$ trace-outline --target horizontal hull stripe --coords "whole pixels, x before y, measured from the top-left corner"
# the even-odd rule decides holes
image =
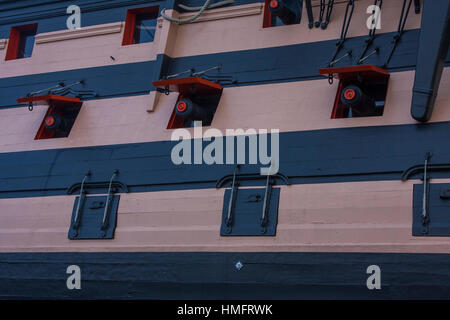
[[[46,150],[0,154],[0,198],[21,197],[29,197],[64,194],[70,186],[80,182],[89,169],[92,173],[91,181],[108,181],[115,169],[121,170],[117,180],[128,185],[131,192],[201,188],[214,188],[217,180],[232,173],[234,169],[234,165],[193,165],[185,164],[177,166],[171,161],[171,150],[177,142],[162,141],[157,142],[91,147]],[[450,163],[448,131],[450,131],[450,122],[422,124],[346,128],[280,133],[280,172],[289,177],[292,183],[312,183],[357,181],[398,180],[402,172],[413,165],[422,164],[426,152],[433,152],[432,163]],[[260,165],[243,165],[239,173],[259,173]],[[433,177],[449,177],[449,172],[433,173]],[[203,148],[209,143],[203,142]]]
[[[42,33],[63,30],[67,30],[66,22],[69,16],[66,12],[68,7],[73,4],[69,1],[48,1],[43,4],[41,0],[38,4],[33,0],[26,1],[8,1],[8,3],[0,4],[0,38],[8,38],[10,30],[12,26],[38,22],[38,33]],[[75,3],[80,7],[82,14],[81,22],[83,27],[103,24],[124,21],[126,17],[126,10],[129,8],[145,7],[153,5],[164,5],[165,1],[131,0],[82,0]]]
[[[232,84],[225,84],[224,87],[235,86],[240,86],[308,80],[323,79],[318,73],[318,68],[325,65],[335,49],[335,40],[307,43],[280,47],[238,51],[178,58],[171,58],[159,54],[156,61],[151,61],[64,71],[7,78],[0,79],[0,107],[18,107],[16,99],[22,97],[31,92],[52,86],[61,81],[69,83],[84,79],[86,88],[94,90],[98,92],[96,99],[145,94],[156,89],[150,84],[162,75],[176,74],[192,68],[199,70],[204,70],[216,65],[222,65],[221,74],[231,76],[236,82]],[[389,65],[390,72],[410,70],[415,68],[418,48],[419,29],[406,31]],[[390,50],[393,33],[379,34],[374,43],[382,48],[379,55],[372,56],[366,63],[379,65],[383,64],[385,54]],[[350,38],[346,43],[346,47],[357,51],[363,47],[365,42],[365,37]],[[335,66],[351,64],[350,60],[344,59]],[[450,54],[446,61],[450,63]]]
[[[412,89],[415,74],[414,70],[391,74],[383,116],[336,119],[331,119],[330,115],[338,84],[329,85],[326,79],[318,81],[307,81],[228,88],[224,90],[211,127],[225,132],[231,128],[275,128],[282,132],[289,132],[351,127],[415,124],[417,122],[410,116]],[[83,107],[68,138],[34,141],[36,132],[47,109],[45,105],[35,106],[34,111],[30,112],[25,108],[14,108],[1,111],[0,126],[0,136],[6,138],[0,140],[0,153],[82,147],[132,143],[154,142],[170,140],[173,130],[164,130],[172,111],[173,106],[178,94],[160,95],[158,102],[153,103],[154,92],[148,95],[84,101]],[[447,103],[450,99],[450,67],[443,74],[434,112],[430,122],[450,121],[450,110]],[[118,116],[117,112],[111,110],[126,110],[127,117]],[[150,113],[143,112],[146,105],[149,110],[153,105],[154,110]],[[21,125],[10,126],[20,118]],[[130,135],[130,127],[137,129]],[[277,92],[269,96],[267,92]],[[311,105],[318,106],[311,109]]]
[[[25,1],[7,1],[7,3],[0,3],[0,38],[8,38],[11,26],[39,22],[39,26],[38,33],[58,31],[67,29],[66,22],[69,16],[66,12],[68,6],[74,4],[70,1],[41,1],[37,4],[35,0],[29,0]],[[126,9],[135,8],[157,5],[171,10],[178,1],[133,0],[79,0],[75,3],[80,7],[82,14],[82,27],[91,26],[122,21],[126,19]],[[190,6],[203,6],[204,0],[183,0],[183,4]],[[237,0],[231,5],[235,6],[259,2],[258,0]],[[175,5],[178,11],[182,11]]]
[[[155,61],[133,63],[104,67],[99,67],[62,71],[42,74],[38,74],[0,79],[0,107],[21,107],[25,106],[17,103],[17,99],[25,96],[29,93],[37,91],[54,86],[61,81],[68,85],[77,82],[81,80],[85,80],[85,88],[96,92],[97,96],[91,99],[109,98],[113,97],[130,96],[149,93],[150,87],[150,76],[154,71]]]
[[[348,252],[371,253],[450,253],[450,238],[446,236],[423,237],[411,235],[413,227],[413,191],[421,180],[416,179],[405,182],[399,180],[389,181],[332,183],[276,186],[279,193],[277,226],[275,237],[255,236],[227,237],[219,236],[223,217],[224,195],[230,190],[209,189],[120,194],[120,199],[114,240],[68,240],[68,234],[74,206],[74,196],[59,196],[32,198],[0,199],[0,252],[6,253],[31,252]],[[431,230],[436,230],[439,209],[431,208]],[[431,188],[435,190],[449,183],[450,179],[433,179]],[[240,187],[236,195],[251,194],[256,188]],[[234,216],[238,219],[243,205],[250,209],[249,205],[238,202]],[[85,206],[81,216],[96,214]],[[243,227],[242,220],[236,219],[235,227]],[[97,197],[89,194],[88,199]],[[254,228],[259,224],[256,218]]]
[[[346,299],[450,299],[450,254],[328,253],[197,253],[188,253],[30,253],[0,254],[0,299],[208,299]],[[66,285],[67,277],[66,270],[72,264],[81,268],[81,290],[68,290]],[[366,283],[369,276],[366,271],[370,265],[380,266],[381,275],[381,289],[368,290]],[[238,261],[244,266],[238,271],[236,267]]]

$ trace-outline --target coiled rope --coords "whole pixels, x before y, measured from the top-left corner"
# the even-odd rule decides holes
[[[171,17],[166,15],[165,12],[166,8],[162,9],[161,14],[162,17],[167,20],[173,22],[180,24],[192,22],[199,18],[206,9],[211,9],[234,3],[234,0],[226,0],[215,3],[210,5],[211,0],[206,0],[203,6],[199,7],[192,7],[186,6],[182,4],[178,4],[179,7],[187,11],[192,11],[190,12],[198,11],[194,16],[184,19],[180,19]]]

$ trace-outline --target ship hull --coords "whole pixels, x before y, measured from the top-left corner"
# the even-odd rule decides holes
[[[228,300],[247,299],[448,299],[450,295],[450,254],[360,253],[301,253],[273,252],[259,253],[179,252],[175,253],[26,253],[0,254],[0,290],[2,299],[165,299],[173,300],[208,299]],[[66,268],[75,264],[81,268],[81,290],[68,290]],[[381,289],[369,290],[367,286],[367,267],[377,264],[381,270]],[[239,269],[235,266],[239,261],[243,266]]]
[[[326,30],[308,28],[306,23],[267,27],[268,1],[238,0],[233,5],[207,10],[194,23],[176,24],[157,16],[167,3],[161,1],[123,0],[81,2],[83,27],[67,31],[64,2],[46,1],[41,7],[22,2],[0,5],[0,252],[0,299],[222,299],[450,299],[450,219],[444,214],[450,205],[450,169],[428,173],[418,169],[402,181],[402,173],[427,164],[450,168],[450,68],[450,53],[423,43],[423,38],[440,41],[433,33],[433,19],[445,27],[438,3],[427,0],[423,15],[412,12],[400,33],[398,24],[403,1],[385,1],[381,28],[371,43],[366,24],[373,0],[359,0],[345,44],[334,62],[338,69],[367,68],[379,74],[352,72],[353,82],[376,82],[375,94],[383,110],[378,116],[337,116],[344,82],[336,72],[334,80],[318,70],[331,65],[348,1],[336,1],[332,21]],[[195,159],[178,163],[172,153],[178,143],[174,125],[179,99],[198,98],[206,83],[216,102],[211,124],[200,128],[183,128]],[[36,93],[56,85],[65,88],[59,99],[81,99],[67,136],[42,135],[53,101],[36,99]],[[428,89],[415,84],[425,77],[440,83],[439,96],[435,91],[428,124],[419,124],[410,114],[414,94],[431,94]],[[32,57],[25,59],[10,59],[16,24],[38,23]],[[275,179],[254,179],[269,164],[250,160],[265,129],[280,139],[270,140],[271,154],[279,169]],[[210,136],[238,141],[244,134],[243,161],[235,161],[235,149],[215,150],[216,162],[205,163],[203,157],[211,139],[202,135],[209,130]],[[130,44],[127,40],[136,26],[136,15],[155,12],[152,42]],[[156,90],[156,83],[183,80],[193,73],[202,78],[183,91],[173,83]],[[173,18],[187,18],[193,14],[179,9],[177,0],[164,11]],[[426,183],[431,184],[429,222],[421,215],[427,204]],[[238,221],[248,211],[255,215],[253,220]],[[203,1],[187,0],[182,3],[198,7]],[[271,234],[267,233],[265,213],[269,212]],[[20,103],[28,98],[40,102],[33,105]],[[232,211],[231,193],[239,197]],[[355,61],[361,53],[367,53],[366,60]],[[414,70],[434,70],[431,76]],[[319,11],[319,1],[313,1],[314,11]]]

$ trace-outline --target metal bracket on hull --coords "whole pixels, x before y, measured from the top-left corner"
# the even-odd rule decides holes
[[[227,233],[231,233],[233,221],[234,201],[236,194],[238,186],[238,184],[236,184],[236,174],[239,168],[239,165],[237,165],[234,172],[233,177],[232,185],[231,189],[231,193],[227,210],[227,215],[225,219],[226,230],[224,231]]]
[[[104,182],[96,183],[89,183],[85,181],[92,175],[90,171],[87,173],[80,184],[76,184],[69,188],[68,194],[72,194],[79,186],[80,192],[79,196],[75,199],[74,208],[68,235],[69,239],[73,240],[78,239],[110,239],[114,238],[114,233],[116,225],[116,219],[119,200],[120,196],[113,195],[120,188],[128,192],[126,185],[119,182],[114,182],[115,177],[120,173],[116,169],[107,184],[108,192],[106,196],[96,196],[86,197],[87,189],[94,187],[98,188],[106,186]],[[103,208],[102,212],[98,211]]]
[[[237,174],[240,167],[238,164],[235,168],[233,175],[229,175],[222,178],[217,182],[216,187],[220,188],[231,182],[231,189],[225,191],[223,211],[223,220],[221,228],[221,236],[252,236],[259,235],[274,236],[276,232],[276,227],[278,210],[279,188],[275,189],[273,187],[277,179],[281,179],[288,185],[290,184],[288,178],[281,174],[272,175],[248,174]],[[265,188],[238,189],[241,180],[260,180],[262,179],[266,180]],[[259,220],[259,225],[255,222]]]
[[[404,171],[401,177],[402,181],[406,181],[416,174],[423,172],[423,184],[414,184],[413,199],[413,219],[412,232],[413,236],[450,236],[450,219],[448,214],[450,207],[448,200],[450,197],[450,184],[431,184],[429,173],[433,171],[450,171],[450,164],[429,164],[432,153],[427,151],[423,164],[413,166]]]
[[[267,175],[267,178],[265,192],[263,206],[261,220],[261,233],[263,234],[267,232],[268,216],[268,209],[270,205],[270,199],[271,197],[273,180],[270,179],[270,175]]]
[[[45,101],[49,104],[62,104],[63,106],[68,103],[81,103],[81,100],[78,98],[92,98],[98,96],[97,92],[93,90],[83,89],[76,90],[72,88],[78,85],[85,85],[85,80],[81,80],[74,83],[67,85],[63,82],[60,82],[54,86],[37,91],[29,93],[23,98],[17,99],[18,103],[28,103],[28,107],[30,111],[33,111],[33,102],[40,101]],[[68,93],[75,97],[67,97]]]
[[[414,175],[425,170],[425,165],[423,164],[418,164],[420,165],[415,165],[403,171],[401,178],[402,181],[406,181],[408,180]],[[427,163],[426,167],[427,172],[450,171],[450,164],[431,164]]]
[[[84,185],[84,189],[105,189],[109,187],[109,182],[86,182]],[[119,181],[113,181],[111,185],[114,192],[118,192],[119,190],[122,192],[127,193],[129,192],[128,187],[127,185]],[[82,183],[76,183],[71,186],[67,189],[67,194],[72,194],[77,190],[81,188]]]
[[[427,169],[429,160],[431,156],[431,153],[427,153],[425,157],[424,167],[423,186],[423,192],[422,213],[422,222],[423,228],[422,233],[426,234],[429,230],[428,226],[430,219],[429,220],[428,205],[428,181],[429,179]]]
[[[82,208],[83,208],[86,196],[85,197],[84,187],[86,179],[91,176],[91,172],[89,170],[81,182],[80,193],[75,213],[74,221],[71,227],[72,230],[73,228],[73,234],[76,238],[78,235],[78,230],[80,226],[81,215],[82,213]]]
[[[173,91],[179,92],[183,94],[186,88],[185,83],[190,82],[188,93],[192,93],[190,89],[195,89],[195,86],[200,85],[202,86],[199,93],[204,92],[207,90],[212,89],[222,90],[221,84],[232,84],[237,82],[234,76],[223,74],[221,72],[222,68],[222,64],[221,64],[198,71],[193,67],[184,71],[174,74],[167,75],[156,81],[152,81],[158,92],[168,94]],[[207,74],[212,71],[217,71],[217,74]],[[185,75],[185,77],[181,78],[179,77]],[[209,89],[204,87],[210,87]]]
[[[431,236],[450,237],[450,217],[448,213],[450,210],[450,184],[440,183],[424,183],[422,184],[415,184],[413,194],[413,212],[412,235],[416,236],[429,237]]]
[[[236,179],[237,181],[250,180],[262,180],[266,179],[266,175],[262,175],[258,173],[254,174],[236,174]],[[216,184],[216,188],[221,188],[225,186],[225,185],[233,180],[234,175],[226,175],[218,180]],[[270,179],[272,180],[276,180],[278,179],[283,181],[286,185],[290,185],[291,184],[289,179],[290,178],[285,175],[281,173],[276,173],[278,174],[270,175]]]

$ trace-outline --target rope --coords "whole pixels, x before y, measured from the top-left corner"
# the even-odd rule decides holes
[[[408,0],[404,0],[401,13],[398,29],[399,36],[400,35],[402,35],[404,31],[405,25],[409,14],[410,8],[412,4],[412,0],[410,0],[406,12],[405,11],[406,1]]]
[[[313,28],[314,24],[314,18],[312,9],[312,5],[311,0],[306,0],[305,5],[307,10],[308,20],[309,23],[308,24],[309,29]]]
[[[400,40],[404,32],[404,30],[409,13],[412,4],[412,0],[409,0],[409,3],[407,8],[405,11],[406,5],[406,0],[403,1],[402,9],[399,22],[397,33],[394,37],[393,45],[391,50],[383,66],[383,67],[387,67]]]
[[[321,27],[322,29],[326,29],[330,21],[333,8],[334,4],[334,0],[329,0],[327,8],[326,18],[324,22],[322,23]]]
[[[216,70],[220,70],[222,68],[221,64],[207,69],[197,72],[192,68],[185,71],[179,73],[166,76],[165,79],[169,79],[176,78],[182,75],[189,73],[191,77],[200,77],[204,79],[222,84],[227,83],[232,84],[237,82],[237,81],[233,76],[229,75],[207,75],[206,73],[210,71]]]
[[[363,62],[369,58],[371,56],[380,51],[380,47],[377,47],[370,53],[365,56],[365,55],[372,44],[375,38],[376,31],[376,27],[381,16],[381,10],[383,2],[383,0],[374,0],[374,6],[378,6],[380,10],[380,12],[375,18],[374,24],[374,28],[370,29],[369,32],[368,38],[366,41],[366,45],[359,58],[358,59],[357,64],[359,64]],[[372,13],[375,14],[375,11]]]
[[[225,0],[217,3],[211,4],[210,4],[207,9],[212,9],[226,5],[235,3],[234,2],[234,0]],[[201,10],[202,7],[190,7],[182,4],[178,4],[178,8],[179,7],[186,11],[196,11]]]
[[[325,12],[325,0],[320,0],[320,5],[319,20],[315,22],[315,27],[318,28],[322,24],[324,12]]]
[[[347,34],[352,17],[354,9],[354,0],[349,0],[348,4],[347,5],[345,14],[344,19],[343,25],[341,31],[341,35],[340,37],[341,41],[345,41],[347,36]],[[351,9],[350,14],[348,14],[349,8],[351,5]],[[328,16],[328,12],[327,15],[327,19],[329,19]]]
[[[302,18],[303,2],[303,0],[297,0],[298,12],[298,23],[300,23]]]
[[[183,9],[187,11],[198,11],[195,15],[189,18],[183,19],[179,19],[168,16],[165,13],[165,7],[161,12],[161,16],[166,20],[180,24],[192,22],[199,18],[202,13],[207,9],[211,9],[234,3],[234,0],[226,0],[213,4],[210,5],[211,0],[206,0],[203,6],[199,7],[191,7],[180,4],[178,6]]]
[[[206,10],[209,5],[211,1],[212,0],[206,0],[205,4],[204,4],[198,12],[193,16],[189,18],[183,19],[179,19],[167,16],[164,12],[167,9],[162,9],[161,14],[162,17],[167,20],[173,22],[180,24],[187,23],[191,22],[195,20]]]
[[[340,36],[340,40],[336,43],[337,47],[335,52],[329,64],[330,68],[332,66],[347,56],[351,56],[352,52],[350,49],[344,56],[343,56],[337,59],[336,58],[338,54],[341,50],[343,47],[343,45],[347,38],[347,34],[354,10],[355,4],[354,0],[349,0],[346,7],[346,10],[342,27]]]

